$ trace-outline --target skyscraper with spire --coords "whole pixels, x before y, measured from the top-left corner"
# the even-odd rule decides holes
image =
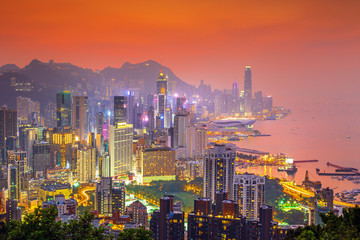
[[[161,128],[165,127],[164,126],[165,120],[165,110],[167,107],[167,77],[160,69],[160,73],[159,76],[157,80],[157,114],[160,118],[161,122]]]
[[[168,89],[167,76],[162,72],[162,68],[160,71],[160,73],[157,80],[157,93],[158,95],[161,94],[167,95],[167,87]]]
[[[246,66],[245,68],[244,87],[244,91],[245,109],[245,113],[251,113],[252,111],[252,75],[251,66]]]

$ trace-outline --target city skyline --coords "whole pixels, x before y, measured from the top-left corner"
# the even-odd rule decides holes
[[[290,96],[298,94],[304,96],[304,90],[313,99],[327,101],[335,94],[345,99],[356,93],[349,85],[360,86],[357,80],[360,75],[357,65],[360,47],[357,40],[360,34],[356,31],[357,15],[360,5],[355,1],[348,1],[344,3],[319,1],[316,5],[312,1],[292,2],[284,1],[277,3],[245,4],[246,8],[241,7],[244,3],[238,1],[220,5],[208,1],[204,2],[178,4],[160,3],[152,5],[140,1],[126,4],[115,2],[100,4],[94,1],[83,3],[62,2],[61,8],[51,2],[37,3],[3,3],[4,8],[16,9],[18,16],[5,14],[1,16],[3,33],[0,50],[6,58],[0,57],[0,64],[13,63],[23,66],[35,57],[45,62],[52,58],[59,62],[71,62],[79,66],[100,69],[109,66],[119,67],[126,61],[134,63],[152,59],[170,66],[185,82],[197,84],[202,80],[221,90],[222,86],[218,79],[226,79],[228,86],[234,81],[239,81],[243,75],[243,66],[250,65],[254,71],[254,89],[261,87],[279,97],[280,103]],[[277,89],[278,85],[288,89],[289,93],[285,94]],[[60,17],[66,9],[71,9],[64,19]],[[309,84],[313,85],[311,90],[306,88]],[[161,18],[158,12],[162,12]],[[185,15],[189,16],[184,20]]]
[[[213,1],[151,2],[140,0],[130,2],[116,1],[39,1],[4,2],[0,4],[5,10],[0,16],[0,105],[0,239],[29,239],[36,235],[41,238],[133,239],[138,233],[143,240],[246,239],[281,240],[307,238],[312,235],[324,239],[359,239],[360,223],[351,221],[360,215],[360,147],[360,98],[358,92],[360,88],[360,22],[358,1],[303,1],[251,2],[230,0],[226,2]]]

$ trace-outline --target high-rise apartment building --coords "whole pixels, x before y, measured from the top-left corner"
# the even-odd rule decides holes
[[[116,180],[110,177],[103,177],[96,183],[95,194],[96,194],[95,201],[95,209],[101,214],[107,216],[111,216],[116,213],[119,213],[119,215],[123,215],[125,211],[125,182],[121,180]]]
[[[71,95],[69,91],[64,91],[60,93],[57,93],[56,98],[57,118],[57,127],[61,128],[64,127],[70,127],[71,125],[71,111],[72,107],[71,100]]]
[[[272,239],[273,233],[273,210],[272,206],[265,205],[260,207],[259,219],[261,226],[260,235],[260,239]]]
[[[21,220],[21,210],[18,206],[18,201],[14,199],[8,199],[6,202],[6,220],[9,221],[17,221]]]
[[[125,96],[114,96],[114,123],[115,127],[118,123],[126,123],[127,121],[127,97]]]
[[[152,215],[150,222],[150,229],[153,234],[153,238],[156,240],[184,240],[184,212],[180,211],[174,211],[174,196],[170,195],[166,195],[160,199],[160,210],[155,210]]]
[[[124,121],[123,123],[119,123],[115,126],[110,126],[109,137],[109,152],[111,164],[111,176],[115,176],[125,174],[127,174],[133,170],[133,157],[132,153],[133,139],[133,124],[126,124]]]
[[[77,177],[79,182],[82,183],[89,183],[90,180],[95,180],[96,176],[96,149],[97,148],[84,146],[77,150]]]
[[[245,113],[251,113],[252,111],[252,75],[251,66],[246,66],[245,68],[244,87],[244,91],[245,109]]]
[[[74,96],[73,98],[72,113],[72,129],[76,131],[76,135],[78,136],[80,140],[87,140],[88,132],[89,128],[88,119],[88,97],[86,96]]]
[[[251,174],[240,174],[235,176],[234,183],[234,200],[238,202],[242,215],[248,219],[252,220],[256,220],[259,218],[260,208],[261,206],[265,205],[265,177]]]
[[[188,125],[186,129],[186,157],[193,158],[200,158],[204,156],[207,145],[207,130],[205,126],[200,126]]]
[[[211,211],[211,200],[199,198],[194,201],[194,212],[188,214],[188,239],[252,239],[248,237],[248,231],[246,227],[246,220],[239,215],[239,208],[238,204],[234,201],[221,198],[217,199],[216,204],[215,202],[216,207],[220,206],[221,211],[217,212]]]
[[[53,127],[57,126],[57,108],[55,103],[51,101],[49,101],[45,108],[44,113],[45,126],[49,128],[53,128]]]
[[[33,157],[32,161],[33,161],[32,167],[33,173],[33,178],[37,178],[37,175],[44,176],[45,176],[46,170],[50,168],[54,165],[51,163],[50,144],[45,142],[38,142],[33,145]]]
[[[220,144],[216,144],[213,149],[207,149],[206,153],[203,166],[204,176],[204,188],[203,193],[205,198],[209,198],[214,202],[216,192],[220,191],[227,192],[229,195],[230,199],[233,199],[234,176],[235,174],[235,165],[236,152],[230,148],[224,145]]]
[[[34,122],[38,123],[38,122],[40,118],[40,103],[36,101],[32,101],[30,98],[18,96],[16,100],[17,108],[17,113],[19,120],[20,118],[21,123],[29,123]],[[31,118],[35,115],[35,119]]]

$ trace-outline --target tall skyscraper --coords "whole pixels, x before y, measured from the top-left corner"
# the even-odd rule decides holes
[[[135,100],[135,96],[131,95],[132,94],[130,91],[127,97],[126,96],[127,100],[127,123],[132,124],[134,126],[136,118],[136,114],[135,109],[136,105]]]
[[[234,82],[233,85],[232,92],[232,96],[231,103],[232,101],[231,108],[232,106],[231,112],[234,113],[239,113],[240,111],[240,95],[239,84],[238,82]]]
[[[80,140],[87,140],[88,133],[89,129],[88,118],[88,97],[86,96],[74,96],[73,98],[72,113],[72,129],[76,130],[77,136],[78,136]]]
[[[104,114],[102,112],[98,112],[96,115],[96,133],[99,134],[103,135],[103,130]]]
[[[161,128],[164,128],[165,121],[165,117],[166,101],[166,95],[164,94],[158,94],[157,99],[157,113],[160,118],[161,122]]]
[[[259,218],[260,208],[261,206],[265,205],[265,177],[260,176],[251,174],[241,174],[235,176],[234,185],[234,200],[238,202],[241,210],[241,214],[248,219],[252,220],[256,220]]]
[[[45,176],[46,170],[52,166],[51,162],[50,149],[50,145],[49,143],[39,142],[40,143],[35,143],[33,146],[33,165],[32,163],[33,169],[33,178],[38,178],[36,177],[39,173],[40,175],[41,176]]]
[[[168,88],[167,79],[166,75],[161,71],[163,70],[161,70],[157,80],[157,94],[162,94],[167,95]]]
[[[161,128],[165,127],[164,126],[165,116],[165,111],[167,107],[167,97],[168,87],[167,78],[161,70],[157,80],[157,115],[160,116],[161,124]]]
[[[238,82],[234,82],[233,85],[232,91],[232,95],[233,99],[237,100],[239,97],[239,84]]]
[[[30,122],[31,112],[31,102],[32,102],[30,98],[29,98],[18,96],[16,99],[17,110],[18,118],[20,119],[21,123],[28,123]]]
[[[71,111],[72,107],[71,100],[71,95],[69,91],[64,91],[60,93],[57,93],[56,97],[57,117],[57,127],[61,128],[62,127],[70,127],[71,125]]]
[[[101,214],[107,216],[111,216],[116,213],[119,213],[119,215],[123,215],[125,211],[125,182],[121,180],[115,180],[110,177],[103,177],[96,183],[95,192],[96,195],[95,200],[95,209]]]
[[[271,111],[273,107],[273,101],[272,96],[265,96],[267,97],[263,97],[263,109],[269,111]]]
[[[20,180],[18,168],[17,169],[16,164],[9,164],[8,167],[8,195],[9,199],[18,200],[20,200],[20,184],[19,180]]]
[[[49,101],[44,111],[45,125],[45,126],[49,128],[53,128],[53,127],[57,126],[57,108],[55,103],[51,101]]]
[[[189,117],[187,113],[183,113],[179,112],[181,113],[177,113],[174,118],[174,147],[186,147],[186,131],[187,127],[189,124]]]
[[[186,107],[186,98],[184,97],[179,97],[177,98],[176,99],[176,112],[184,110]]]
[[[253,106],[252,105],[253,109],[253,112],[256,113],[262,113],[263,109],[263,99],[262,92],[260,91],[254,93]]]
[[[7,107],[2,107],[0,110],[0,147],[5,147],[6,143],[6,138],[11,136],[16,137],[17,135],[17,114],[16,110],[10,109],[5,108]]]
[[[40,119],[40,103],[37,101],[33,101],[29,98],[18,96],[16,100],[17,106],[17,110],[18,118],[20,118],[21,123],[38,123]]]
[[[151,104],[148,108],[148,124],[147,126],[149,130],[153,130],[155,126],[155,115],[154,108]]]
[[[79,182],[82,183],[89,183],[90,180],[95,180],[96,176],[96,148],[92,147],[85,147],[85,146],[77,150],[77,177]]]
[[[245,113],[251,113],[252,111],[252,77],[251,66],[246,66],[245,68],[244,87],[244,91],[245,109]]]
[[[203,193],[205,198],[210,198],[213,202],[215,199],[215,195],[217,191],[228,192],[230,199],[233,199],[233,193],[235,169],[234,163],[235,165],[236,152],[230,148],[229,148],[224,145],[220,144],[216,144],[213,149],[208,149],[206,152],[205,158],[203,166],[204,170],[204,188]]]
[[[133,170],[133,157],[132,153],[133,141],[133,124],[128,124],[124,123],[119,123],[115,126],[110,126],[109,137],[109,152],[111,164],[111,177],[124,174],[127,174]]]
[[[114,96],[114,123],[115,127],[118,123],[126,123],[127,121],[127,97],[125,96]]]

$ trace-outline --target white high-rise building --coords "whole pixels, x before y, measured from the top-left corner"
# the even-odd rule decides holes
[[[181,147],[185,148],[186,146],[186,131],[187,127],[189,124],[189,117],[187,113],[179,113],[175,115],[174,120],[174,147]]]
[[[235,169],[235,165],[236,152],[230,148],[224,145],[217,144],[211,149],[207,149],[203,165],[204,177],[204,187],[203,194],[205,198],[209,198],[213,201],[215,201],[215,196],[217,191],[228,192],[230,200],[233,200],[233,193]]]
[[[186,157],[193,158],[199,158],[204,157],[207,146],[207,131],[206,127],[196,127],[192,125],[188,125],[186,129]]]
[[[96,148],[83,148],[77,150],[77,165],[78,181],[81,183],[87,183],[91,180],[94,180],[96,177]]]
[[[251,174],[241,174],[235,176],[234,183],[234,200],[238,202],[240,211],[243,216],[251,220],[256,220],[259,218],[260,208],[261,206],[265,205],[265,177]]]
[[[110,176],[112,177],[124,174],[127,174],[133,170],[133,156],[132,152],[133,136],[133,124],[119,123],[115,126],[110,126],[109,137],[109,145],[110,165],[111,167],[110,172]]]
[[[202,127],[197,127],[195,131],[195,140],[196,144],[195,149],[196,157],[205,155],[205,154],[207,147],[207,130],[206,126],[200,126]]]

